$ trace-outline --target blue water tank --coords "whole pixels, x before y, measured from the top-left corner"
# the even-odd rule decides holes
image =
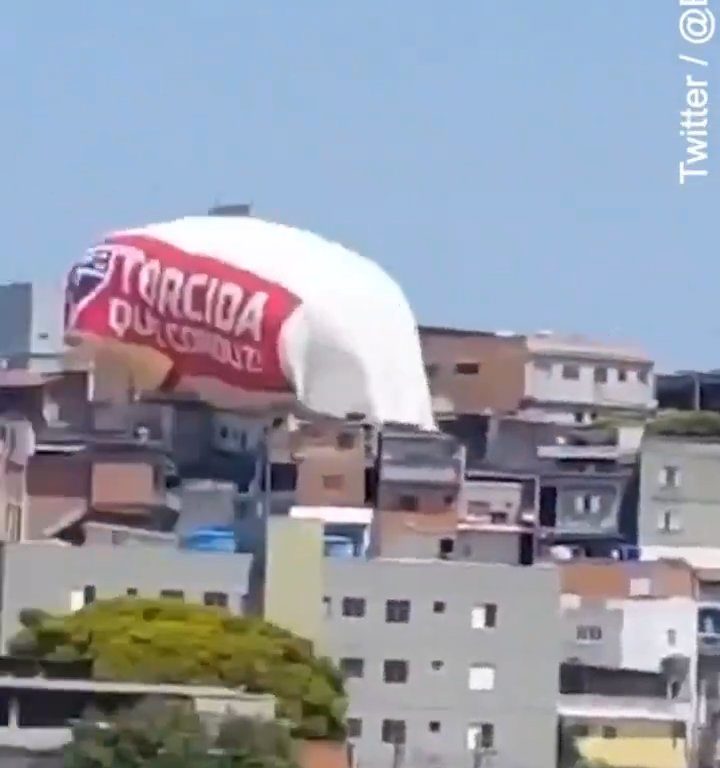
[[[236,552],[236,543],[233,529],[225,526],[209,526],[196,529],[182,539],[181,544],[181,548],[197,551]]]
[[[350,537],[338,535],[325,535],[324,540],[324,552],[326,557],[354,558],[355,554],[354,545]]]

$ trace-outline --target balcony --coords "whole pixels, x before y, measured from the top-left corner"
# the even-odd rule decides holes
[[[464,450],[457,439],[442,433],[409,433],[402,434],[383,435],[380,456],[380,482],[433,486],[460,486],[464,473]]]

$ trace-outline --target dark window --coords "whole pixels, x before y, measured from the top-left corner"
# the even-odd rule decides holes
[[[443,601],[435,601],[433,604],[433,612],[437,614],[444,613],[446,608],[446,603]]]
[[[384,665],[384,681],[387,683],[406,683],[408,678],[408,662],[404,660],[385,660]]]
[[[613,739],[617,737],[617,731],[615,727],[609,726],[604,726],[602,729],[602,737],[608,739]]]
[[[589,736],[589,726],[582,724],[577,724],[569,727],[569,735],[576,738],[583,738]]]
[[[358,738],[362,736],[362,719],[358,718],[347,718],[347,733],[348,737],[353,738]]]
[[[228,428],[224,426],[221,426],[219,430],[219,434],[222,439],[226,439],[228,437],[229,433]]]
[[[96,600],[96,587],[93,585],[85,585],[83,592],[83,596],[84,604],[88,605],[92,603]]]
[[[330,617],[332,614],[332,599],[328,596],[323,596],[323,604],[324,612],[326,617]]]
[[[444,662],[441,660],[433,660],[431,663],[431,667],[433,671],[440,671],[444,666]]]
[[[386,623],[408,623],[410,618],[410,601],[406,600],[386,600]]]
[[[627,381],[628,375],[628,374],[627,370],[620,368],[617,373],[619,382],[623,382]]]
[[[206,606],[211,606],[228,607],[228,595],[223,592],[214,592],[210,591],[204,593],[203,599]]]
[[[366,609],[365,600],[364,598],[352,597],[344,597],[342,603],[342,612],[343,616],[352,617],[364,617]]]
[[[494,725],[490,723],[482,723],[480,730],[480,747],[483,749],[491,749],[494,745]]]
[[[131,597],[135,597],[139,594],[137,588],[128,588],[126,592],[127,596]]]
[[[341,672],[345,678],[362,678],[364,675],[364,659],[360,658],[342,658],[339,663],[339,667]]]
[[[338,448],[342,450],[347,450],[353,448],[355,443],[355,437],[352,433],[348,432],[340,432],[337,437],[336,443]]]
[[[442,538],[439,542],[439,555],[440,559],[447,560],[454,551],[454,540],[451,538]]]
[[[419,504],[417,496],[411,495],[401,495],[398,500],[398,505],[401,510],[406,511],[417,511]]]
[[[470,375],[477,374],[480,369],[479,363],[471,362],[460,362],[455,365],[455,372],[462,375]]]
[[[430,732],[435,733],[439,733],[441,730],[441,725],[439,721],[430,721],[428,727]]]
[[[161,598],[170,599],[180,600],[184,600],[184,592],[181,590],[168,589],[166,590],[161,590],[160,595]]]
[[[485,628],[495,628],[497,623],[497,605],[492,603],[486,603],[485,606]]]
[[[580,377],[580,370],[578,365],[570,364],[565,364],[562,368],[562,378],[570,380],[578,380]]]
[[[606,383],[608,376],[608,372],[606,367],[596,367],[594,371],[594,381],[597,383]]]
[[[404,744],[406,740],[406,722],[402,720],[384,719],[382,723],[382,740],[384,743],[395,744]]]

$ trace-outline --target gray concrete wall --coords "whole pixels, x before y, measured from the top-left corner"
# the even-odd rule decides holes
[[[585,665],[616,669],[622,667],[623,608],[613,609],[608,607],[605,600],[577,600],[578,607],[564,608],[562,615],[563,628],[562,657],[563,661],[578,659]],[[602,636],[597,640],[586,636],[577,630],[589,627],[599,627]],[[570,596],[563,596],[564,601]]]
[[[349,561],[325,559],[325,595],[327,643],[334,658],[364,658],[364,677],[348,680],[351,717],[362,719],[362,735],[355,740],[361,766],[390,768],[393,748],[381,740],[383,719],[405,720],[407,731],[405,765],[472,766],[472,755],[467,746],[467,729],[473,723],[493,723],[496,754],[491,763],[499,768],[551,768],[556,762],[556,716],[561,638],[558,573],[550,566],[521,567],[498,564],[405,560]],[[476,663],[495,667],[494,689],[485,691],[469,690],[469,669]],[[388,658],[408,661],[409,675],[406,683],[384,683],[383,664]],[[472,629],[472,609],[488,602],[497,606],[496,627]],[[387,599],[409,600],[411,604],[409,623],[386,623]],[[364,597],[367,611],[362,619],[342,616],[342,597]],[[439,723],[439,730],[433,733],[430,723]]]
[[[128,589],[136,589],[140,597],[158,597],[162,590],[183,590],[186,601],[202,603],[206,592],[221,592],[228,595],[228,608],[235,613],[242,613],[243,598],[247,594],[251,556],[241,554],[191,552],[168,548],[135,546],[95,546],[73,547],[43,542],[5,543],[1,549],[2,573],[1,577],[2,597],[0,617],[0,649],[6,650],[8,641],[20,630],[18,615],[22,608],[38,608],[52,613],[65,614],[71,612],[71,593],[91,585],[95,587],[97,599],[110,598],[126,594]]]
[[[649,438],[644,441],[642,451],[638,537],[640,545],[720,547],[720,442],[696,442],[672,438]],[[679,485],[673,488],[664,487],[661,481],[661,473],[665,467],[675,467],[679,472]],[[663,531],[660,522],[665,512],[671,512],[679,523],[679,529],[669,532]]]

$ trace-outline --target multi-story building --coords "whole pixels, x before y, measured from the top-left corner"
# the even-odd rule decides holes
[[[486,333],[437,328],[420,328],[428,375],[438,414],[522,413],[526,419],[571,423],[587,423],[609,412],[646,416],[655,409],[653,363],[644,352],[622,345],[601,344],[581,337],[542,332],[525,336],[509,332]]]
[[[349,728],[359,763],[370,767],[391,765],[424,766],[472,765],[484,760],[491,765],[542,768],[556,765],[558,675],[561,632],[559,614],[559,578],[555,566],[520,566],[455,559],[405,558],[323,557],[321,520],[276,519],[271,521],[266,578],[265,610],[267,618],[309,636],[337,661],[347,680],[350,699]],[[532,635],[532,653],[528,653],[528,637]]]
[[[693,765],[705,718],[701,706],[703,696],[698,682],[697,583],[692,568],[682,561],[570,563],[561,567],[562,591],[563,638],[560,712],[563,719],[563,733],[574,736],[578,748],[585,758],[604,761],[611,765],[641,765],[656,768]]]
[[[692,419],[700,418],[703,424],[689,425],[686,420],[673,417],[656,422],[651,433],[646,435],[642,445],[640,496],[638,515],[638,541],[644,556],[679,554],[679,548],[683,548],[683,555],[696,565],[703,563],[703,552],[720,547],[720,432],[712,414],[691,416]]]
[[[53,372],[66,368],[63,334],[64,291],[61,282],[54,284],[42,285],[34,283],[13,283],[0,286],[0,358],[3,368],[24,368],[38,371]]]
[[[127,595],[146,597],[166,596],[201,603],[225,606],[234,613],[242,614],[249,588],[251,557],[243,554],[190,552],[171,547],[150,547],[137,544],[125,546],[99,545],[75,547],[53,541],[5,543],[0,546],[0,647],[6,650],[8,641],[20,630],[19,613],[23,608],[35,608],[58,614],[69,613],[95,600]]]

